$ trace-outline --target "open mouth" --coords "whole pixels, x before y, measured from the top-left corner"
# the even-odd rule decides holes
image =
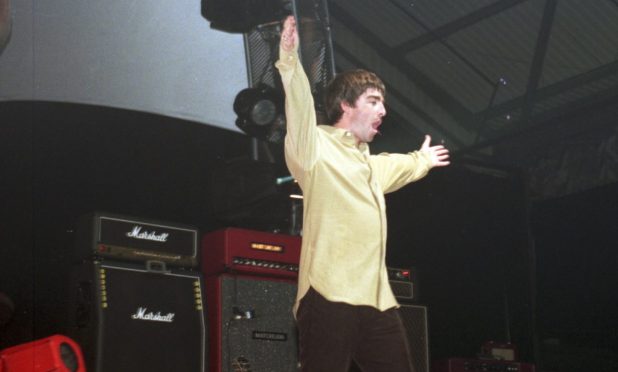
[[[377,133],[381,133],[379,131],[379,128],[382,122],[381,121],[380,119],[379,121],[377,121],[373,123],[372,122],[372,126],[373,130]]]

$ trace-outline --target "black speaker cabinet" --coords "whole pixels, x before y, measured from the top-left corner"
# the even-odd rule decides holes
[[[157,271],[153,269],[125,264],[93,261],[76,267],[72,272],[69,329],[69,333],[82,347],[88,371],[97,372],[138,371],[186,371],[205,372],[207,368],[207,330],[202,302],[202,285],[201,274],[196,272]]]
[[[416,372],[430,372],[429,353],[428,330],[427,307],[423,306],[401,304],[400,311],[402,320],[407,331],[408,341],[414,367]]]
[[[296,293],[296,282],[288,279],[276,279],[254,276],[224,275],[205,278],[206,296],[208,300],[210,332],[210,363],[212,372],[239,372],[243,371],[266,372],[287,372],[298,371],[297,344],[296,327],[292,312],[292,308]]]

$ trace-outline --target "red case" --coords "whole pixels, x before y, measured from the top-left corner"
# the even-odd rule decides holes
[[[222,229],[204,235],[202,241],[201,269],[204,275],[209,276],[228,272],[254,274],[272,277],[297,278],[301,246],[301,237],[235,228]]]
[[[5,372],[85,372],[84,361],[81,349],[73,340],[65,336],[59,335],[55,335],[35,341],[7,348],[0,352],[0,371]],[[72,361],[78,369],[70,368],[63,358],[63,348],[71,350],[75,358]]]

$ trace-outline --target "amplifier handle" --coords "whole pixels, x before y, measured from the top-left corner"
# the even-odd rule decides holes
[[[147,272],[160,273],[168,273],[171,271],[167,269],[166,264],[166,263],[162,261],[151,260],[147,260],[145,264]]]

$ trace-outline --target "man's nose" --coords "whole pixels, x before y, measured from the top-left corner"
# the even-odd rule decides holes
[[[378,113],[380,117],[382,117],[386,116],[386,109],[383,103],[382,104],[381,102],[379,111]]]

